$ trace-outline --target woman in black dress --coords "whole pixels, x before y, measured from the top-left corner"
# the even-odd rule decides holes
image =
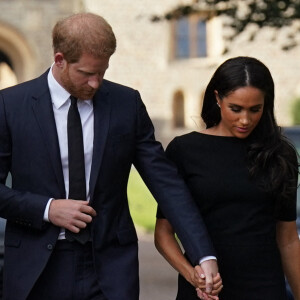
[[[167,147],[167,155],[177,166],[199,207],[216,250],[219,269],[223,282],[223,288],[219,295],[220,300],[285,300],[286,296],[284,273],[288,279],[296,300],[300,300],[300,248],[296,225],[296,196],[298,172],[297,156],[294,148],[281,133],[274,117],[274,83],[268,68],[258,60],[248,57],[238,57],[228,60],[217,69],[206,89],[201,115],[207,127],[201,132],[194,132],[175,138]],[[212,299],[212,296],[201,292],[196,293],[195,288],[202,287],[195,275],[193,267],[182,253],[176,239],[171,225],[164,217],[163,213],[158,208],[155,241],[157,248],[161,253],[179,273],[177,300],[204,299]]]

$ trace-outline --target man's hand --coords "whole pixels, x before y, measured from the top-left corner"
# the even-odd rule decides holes
[[[223,288],[222,281],[220,274],[218,272],[213,278],[213,284],[211,293],[209,294],[205,292],[206,288],[205,281],[205,275],[203,270],[198,264],[194,269],[194,273],[195,283],[197,294],[197,296],[201,299],[208,300],[212,299],[217,300],[219,300],[218,295],[222,289]]]
[[[214,278],[218,273],[218,268],[216,260],[206,260],[201,263],[201,267],[205,276],[206,284],[206,288],[205,292],[209,294],[211,294],[211,293],[213,289],[213,284]],[[198,275],[201,276],[201,274]]]
[[[91,223],[92,218],[96,216],[96,211],[90,206],[89,206],[87,201],[76,200],[68,199],[56,199],[51,202],[49,210],[49,221],[53,224],[59,227],[62,227],[77,234],[81,229],[86,227],[87,223]]]

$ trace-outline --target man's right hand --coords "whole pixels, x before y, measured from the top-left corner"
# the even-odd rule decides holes
[[[68,199],[56,199],[51,202],[49,209],[49,221],[53,224],[59,227],[62,227],[77,234],[81,229],[86,227],[88,223],[92,223],[92,218],[96,216],[96,211],[90,206],[89,206],[87,201],[76,200]]]

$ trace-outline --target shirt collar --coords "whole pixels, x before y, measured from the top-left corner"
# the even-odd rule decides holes
[[[56,109],[60,108],[68,101],[71,94],[60,85],[54,77],[52,71],[54,63],[53,63],[48,74],[48,84],[52,102]],[[93,105],[92,100],[86,100],[84,101],[80,101],[80,103],[85,104],[87,104],[91,106]]]

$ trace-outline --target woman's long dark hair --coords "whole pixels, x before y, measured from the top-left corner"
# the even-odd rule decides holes
[[[274,83],[270,71],[263,63],[256,59],[251,57],[237,57],[225,61],[215,72],[209,83],[205,92],[202,111],[201,115],[205,123],[207,128],[213,127],[219,123],[221,119],[220,109],[217,105],[215,91],[217,91],[220,99],[224,98],[230,93],[242,87],[249,86],[254,87],[262,91],[264,95],[264,106],[262,116],[258,124],[251,134],[248,138],[249,144],[247,151],[249,172],[251,178],[260,178],[260,181],[265,191],[274,193],[282,199],[287,199],[295,191],[298,169],[298,165],[294,148],[281,133],[274,116]]]

